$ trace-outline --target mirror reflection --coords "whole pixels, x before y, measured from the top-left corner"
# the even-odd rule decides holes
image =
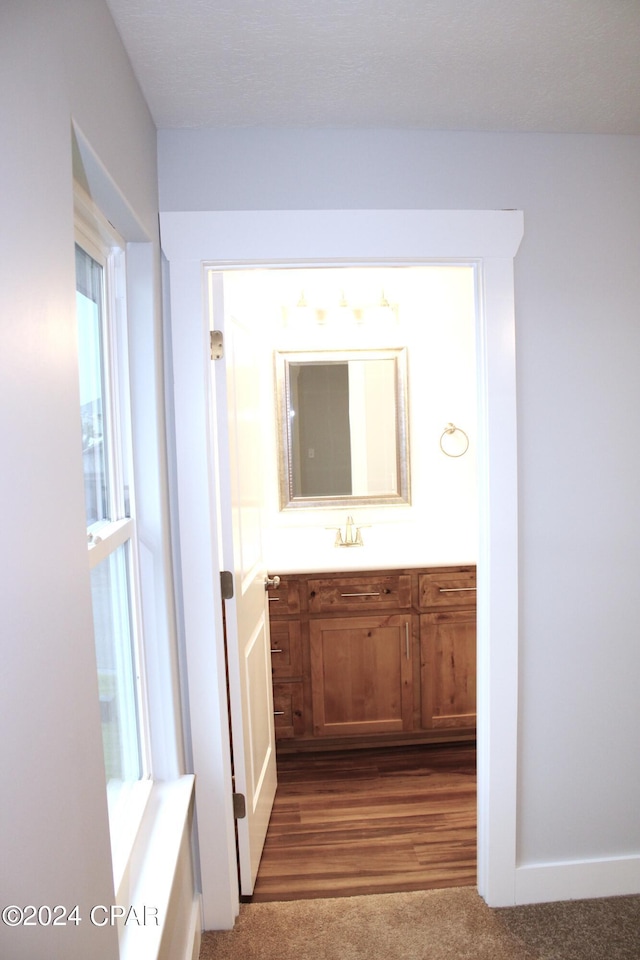
[[[407,427],[406,350],[385,350],[305,353],[280,353],[276,354],[279,420],[281,507],[397,503],[409,503],[409,476]]]

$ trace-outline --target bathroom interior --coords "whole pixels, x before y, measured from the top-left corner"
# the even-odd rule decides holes
[[[475,269],[469,265],[390,267],[243,270],[224,273],[225,310],[230,314],[259,316],[263,332],[261,381],[264,392],[263,423],[264,498],[262,510],[263,552],[270,573],[327,570],[471,564],[477,561],[476,400],[476,310]],[[324,506],[281,506],[275,357],[286,352],[309,353],[312,360],[319,351],[368,351],[395,349],[406,351],[408,435],[407,452],[410,481],[409,502],[380,505],[364,502],[352,507],[333,506],[330,496]],[[362,531],[362,546],[357,550],[335,549],[335,527],[344,527],[349,515]],[[468,436],[468,450],[461,456],[462,433],[442,435],[452,423]]]
[[[461,725],[447,717],[425,719],[425,655],[423,619],[445,620],[439,655],[453,657],[457,634],[446,635],[450,619],[463,614],[447,612],[450,603],[471,601],[478,551],[477,480],[476,274],[473,265],[443,265],[230,270],[223,273],[225,320],[250,318],[251,329],[259,331],[260,347],[253,355],[250,372],[260,393],[262,469],[254,485],[259,503],[262,553],[270,579],[281,578],[283,587],[270,590],[275,729],[279,772],[293,757],[300,770],[325,751],[391,750],[422,745],[473,744],[475,718],[466,717]],[[344,634],[313,633],[317,627],[347,626],[347,620],[314,620],[312,587],[320,582],[329,593],[324,612],[334,617],[344,610],[333,588],[356,583],[358,595],[342,603],[356,603],[360,626],[371,627],[378,592],[394,594],[396,574],[408,590],[398,643],[408,658],[411,633],[413,677],[415,709],[398,707],[391,692],[379,716],[351,715],[333,723],[328,716],[338,694],[330,688],[347,669],[342,652],[332,667],[330,646],[336,636],[342,646]],[[315,434],[303,433],[303,375],[323,375],[331,369],[334,380],[324,390],[333,406],[325,412],[318,389],[307,404],[306,420],[315,415]],[[397,665],[365,641],[358,654],[372,661],[362,685],[376,685],[375,669],[393,672]],[[421,612],[422,598],[432,587],[447,606],[444,614]],[[350,462],[341,474],[327,477],[321,462],[339,460],[341,451]],[[280,617],[287,589],[296,593],[291,616]],[[372,370],[385,368],[385,384],[371,383]],[[456,682],[472,685],[475,679],[457,667]],[[311,673],[323,672],[323,692],[315,690]],[[397,685],[408,684],[400,661]],[[338,382],[345,383],[346,400],[340,403]],[[382,570],[387,578],[382,589],[375,578]],[[313,666],[314,644],[323,663]],[[343,432],[342,445],[333,437],[338,428]],[[235,355],[226,364],[243,362]],[[459,694],[445,689],[453,701]]]

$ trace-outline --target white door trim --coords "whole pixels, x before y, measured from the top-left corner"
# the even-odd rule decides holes
[[[230,790],[230,758],[222,645],[212,641],[221,636],[221,605],[217,561],[216,486],[212,451],[211,396],[207,307],[203,284],[204,265],[218,269],[254,265],[472,262],[478,265],[478,330],[480,542],[478,601],[478,889],[491,907],[515,904],[516,848],[518,676],[517,477],[516,442],[515,335],[513,261],[523,235],[523,217],[520,211],[359,211],[264,211],[170,212],[161,214],[162,249],[170,262],[171,316],[180,544],[189,688],[205,929],[231,928],[239,907]]]

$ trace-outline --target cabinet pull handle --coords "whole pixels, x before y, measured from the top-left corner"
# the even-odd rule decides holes
[[[270,651],[272,654],[275,653],[281,653],[284,651],[280,648],[271,648]]]
[[[285,715],[285,711],[274,711],[274,716],[281,716]]]
[[[474,586],[472,587],[448,588],[444,588],[440,587],[439,590],[440,593],[459,592],[475,591],[478,589]]]
[[[279,597],[268,597],[269,603],[274,602],[278,602],[282,599]]]
[[[409,660],[410,658],[410,653],[409,630],[409,626],[408,622],[405,622],[405,651],[406,659]]]
[[[358,593],[341,593],[341,597],[345,598],[354,597],[369,597],[380,596],[380,592],[362,592]]]

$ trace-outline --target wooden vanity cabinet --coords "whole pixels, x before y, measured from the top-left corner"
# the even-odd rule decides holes
[[[475,734],[475,567],[451,567],[411,570],[283,576],[278,590],[269,589],[275,724],[280,749],[331,749],[361,745],[472,739]]]

